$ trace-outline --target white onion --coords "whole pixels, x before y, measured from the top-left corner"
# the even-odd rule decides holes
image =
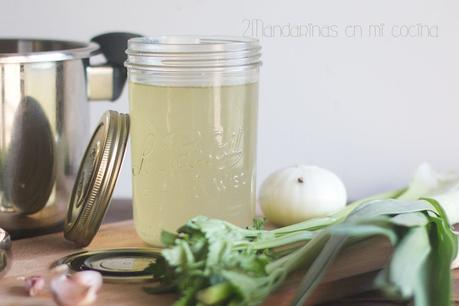
[[[311,218],[327,216],[345,207],[347,199],[346,190],[341,180],[331,171],[314,166],[296,165],[279,170],[270,175],[261,186],[259,199],[262,211],[268,220],[277,225],[284,226],[300,222]]]

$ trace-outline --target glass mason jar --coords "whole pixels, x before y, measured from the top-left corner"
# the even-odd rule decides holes
[[[171,37],[165,36],[136,38],[128,41],[128,53],[129,98],[130,102],[134,221],[137,232],[144,241],[153,245],[160,245],[160,233],[162,229],[174,231],[192,217],[199,215],[222,219],[244,227],[251,224],[255,211],[255,184],[258,84],[260,60],[260,47],[257,40],[247,38],[221,37],[189,37],[185,36]]]

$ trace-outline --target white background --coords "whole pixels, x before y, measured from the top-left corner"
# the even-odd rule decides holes
[[[459,4],[458,0],[373,0],[358,0],[285,1],[263,0],[252,1],[180,0],[159,1],[145,0],[62,1],[54,0],[3,0],[0,9],[0,36],[57,38],[84,41],[97,34],[109,31],[131,31],[147,35],[170,34],[197,34],[244,35],[249,22],[263,25],[264,35],[258,32],[263,48],[259,119],[258,178],[259,183],[271,172],[277,168],[296,163],[311,163],[333,170],[343,179],[352,198],[404,185],[418,163],[427,159],[439,168],[459,170],[459,20],[458,16]],[[300,24],[306,27],[310,24],[326,27],[336,26],[339,32],[336,38],[324,37],[327,33],[298,37],[287,31]],[[91,107],[91,122],[93,127],[105,109],[128,112],[126,91],[119,102],[113,103],[94,103]],[[429,25],[433,33],[410,33],[418,37],[396,38],[398,26],[419,24]],[[130,197],[130,162],[127,158],[116,191],[116,196]],[[383,34],[377,37],[367,31],[369,24],[383,24]],[[277,25],[286,27],[282,35],[277,32],[273,38],[269,31]],[[352,28],[363,28],[363,35],[352,37]]]

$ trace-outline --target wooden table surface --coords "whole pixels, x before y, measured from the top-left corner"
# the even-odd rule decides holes
[[[55,305],[50,296],[46,295],[32,298],[27,295],[18,277],[40,274],[45,274],[51,264],[63,256],[79,251],[73,244],[64,240],[61,232],[32,238],[17,240],[13,242],[13,256],[12,267],[6,276],[0,280],[0,305],[13,306],[48,306]],[[361,273],[371,270],[375,270],[383,263],[378,259],[369,257],[359,265],[355,265],[352,254],[362,253],[361,245],[340,256],[327,274],[324,283],[320,285],[307,305],[316,305],[322,301],[322,306],[385,306],[406,305],[406,303],[396,302],[385,299],[372,292],[360,293],[366,289],[365,284],[369,285],[376,272]],[[145,246],[135,233],[131,219],[131,213],[130,200],[116,200],[111,206],[105,219],[103,226],[88,249],[96,249]],[[125,306],[144,305],[158,306],[169,305],[177,298],[173,295],[165,295],[157,296],[144,293],[141,284],[104,284],[95,305],[121,305]],[[301,275],[291,276],[286,284],[266,301],[263,305],[287,306],[294,294]],[[455,280],[454,301],[459,301],[459,270],[453,272]],[[382,253],[388,246],[381,242],[380,247]],[[342,297],[342,292],[346,292],[350,296]],[[346,282],[340,279],[346,277]],[[350,293],[359,293],[357,296]],[[454,304],[459,306],[459,302]]]

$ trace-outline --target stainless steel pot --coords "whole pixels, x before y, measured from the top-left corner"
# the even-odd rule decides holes
[[[54,230],[61,228],[70,194],[89,134],[89,107],[88,100],[114,100],[119,97],[126,79],[126,71],[123,65],[127,40],[138,35],[126,33],[108,33],[94,38],[89,43],[68,41],[25,39],[0,39],[0,227],[6,229],[13,238],[23,237]],[[90,57],[102,52],[108,61],[105,65],[90,66]]]

